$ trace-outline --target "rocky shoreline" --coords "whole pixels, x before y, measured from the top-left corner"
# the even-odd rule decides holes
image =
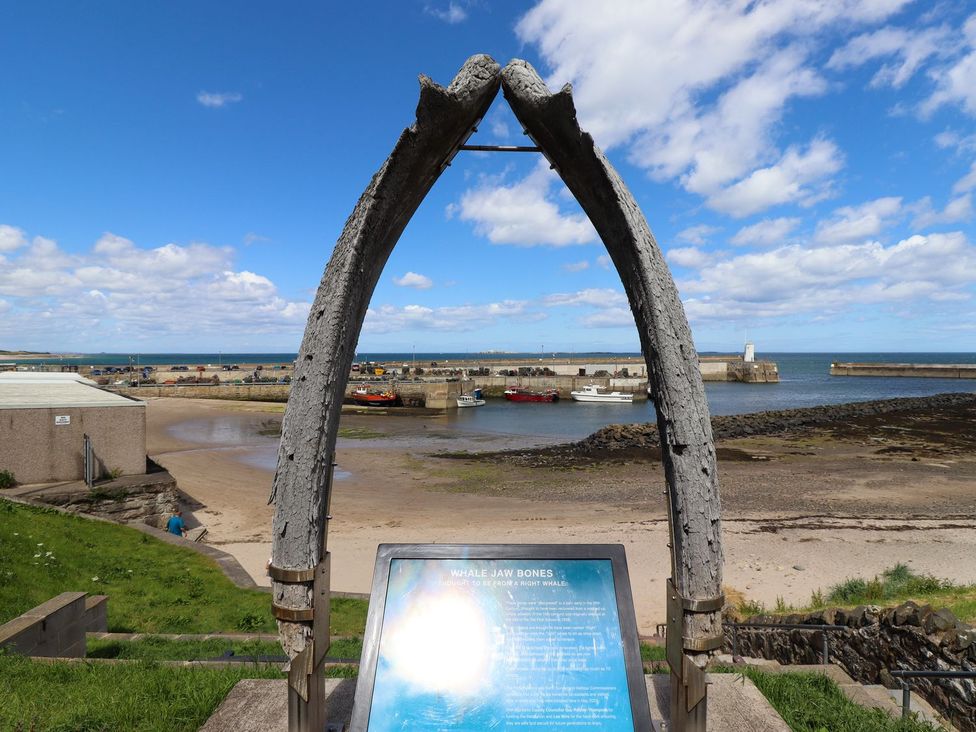
[[[945,393],[931,396],[889,399],[736,415],[712,416],[711,421],[714,439],[719,441],[762,436],[791,436],[811,430],[824,429],[839,439],[865,437],[883,428],[898,430],[900,438],[924,440],[930,448],[953,450],[973,447],[976,443],[976,393]],[[610,425],[577,442],[541,448],[483,453],[462,453],[438,456],[482,460],[501,460],[524,466],[571,466],[611,461],[660,460],[659,434],[656,423]],[[719,459],[743,459],[744,452],[717,447]]]

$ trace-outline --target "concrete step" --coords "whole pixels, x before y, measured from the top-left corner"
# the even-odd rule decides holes
[[[750,657],[734,657],[729,654],[718,654],[713,658],[713,663],[722,666],[738,666],[742,665],[760,668],[764,670],[778,669],[782,667],[778,661],[769,659]]]
[[[720,673],[706,675],[708,694],[707,732],[790,732],[790,728],[753,683],[746,677],[735,674]],[[656,729],[667,732],[670,719],[670,675],[664,674],[645,675],[652,721],[665,722]]]
[[[944,728],[950,730],[953,728],[944,717],[937,712],[929,703],[913,690],[910,699],[910,711],[916,713],[919,719]],[[902,699],[902,689],[885,689],[892,698],[897,706],[901,709]]]
[[[208,721],[201,727],[201,732],[285,732],[288,726],[287,711],[287,686],[284,680],[245,679],[237,683]],[[790,729],[750,680],[735,674],[708,674],[707,679],[709,686],[707,732],[790,732]],[[337,725],[348,724],[356,685],[356,679],[326,679],[329,722]],[[652,719],[667,724],[670,716],[669,704],[670,676],[663,674],[645,675]],[[666,726],[656,728],[666,731]]]

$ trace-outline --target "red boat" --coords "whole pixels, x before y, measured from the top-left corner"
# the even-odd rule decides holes
[[[505,398],[510,401],[521,402],[552,402],[557,401],[559,397],[557,389],[553,388],[546,389],[543,391],[534,391],[518,386],[509,386],[504,393]]]
[[[352,398],[357,404],[365,406],[393,406],[397,403],[398,397],[396,393],[389,389],[379,392],[371,392],[366,386],[362,386],[353,391]]]

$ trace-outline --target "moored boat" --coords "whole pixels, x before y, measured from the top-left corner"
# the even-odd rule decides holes
[[[393,406],[397,403],[398,397],[396,393],[391,389],[387,389],[381,392],[370,391],[368,387],[364,385],[357,388],[352,394],[352,398],[355,403],[364,406]]]
[[[471,394],[461,394],[456,398],[457,406],[461,408],[484,406],[486,402],[482,397],[482,392],[481,388],[475,388]]]
[[[549,388],[542,391],[534,391],[518,386],[509,386],[504,393],[505,398],[510,401],[521,402],[552,402],[557,401],[559,397],[557,388]]]
[[[477,398],[471,395],[462,394],[456,398],[457,406],[461,408],[484,406],[487,402],[483,399]]]
[[[571,395],[573,400],[581,402],[622,403],[632,403],[634,394],[630,393],[623,393],[615,391],[608,393],[601,393],[601,387],[594,384],[585,385],[581,391],[571,391]]]

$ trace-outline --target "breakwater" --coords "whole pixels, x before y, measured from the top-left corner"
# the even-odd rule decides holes
[[[968,454],[972,449],[971,425],[976,418],[976,394],[951,393],[920,397],[891,399],[803,408],[711,417],[712,432],[716,441],[755,436],[793,434],[814,428],[829,429],[836,435],[866,440],[886,432],[885,425],[896,424],[895,434],[907,441],[938,443],[940,453],[949,457],[958,454]],[[659,436],[657,425],[651,421],[635,424],[611,424],[578,441],[553,446],[466,455],[473,459],[505,460],[519,465],[536,466],[589,464],[603,459],[658,460]],[[879,450],[886,450],[885,443],[879,443]]]
[[[945,364],[881,363],[831,362],[830,367],[830,376],[898,377],[963,379],[976,379],[976,364]]]

